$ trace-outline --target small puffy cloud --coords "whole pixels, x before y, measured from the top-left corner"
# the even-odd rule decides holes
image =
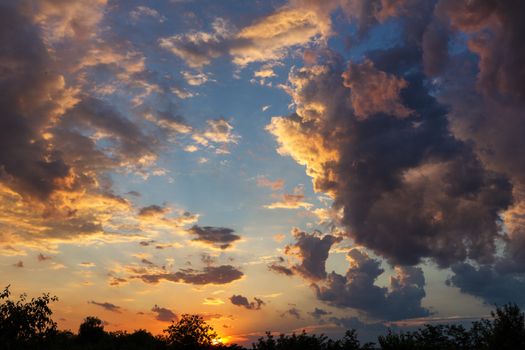
[[[155,313],[156,313],[155,319],[159,321],[165,322],[169,322],[176,321],[178,318],[176,314],[174,313],[169,309],[156,305],[150,310]]]
[[[117,313],[121,313],[121,307],[111,303],[107,302],[102,302],[90,301],[87,303],[98,306],[108,311]]]
[[[208,82],[209,81],[215,81],[210,79],[208,75],[202,72],[196,73],[192,73],[187,71],[183,71],[181,72],[183,76],[183,77],[188,84],[192,86],[199,86],[204,84]]]
[[[205,227],[198,226],[196,225],[188,230],[189,233],[197,237],[192,240],[204,243],[220,249],[226,249],[231,247],[234,242],[238,241],[241,237],[235,234],[233,229],[221,227],[203,226]]]
[[[295,209],[302,208],[309,209],[314,205],[305,201],[305,196],[304,196],[302,187],[299,186],[294,189],[294,193],[287,193],[280,195],[280,200],[264,206],[265,208],[270,209]]]
[[[130,16],[133,21],[136,22],[142,17],[148,17],[156,19],[160,22],[165,22],[166,18],[160,14],[156,9],[150,8],[146,6],[138,6],[130,12]]]
[[[15,267],[19,268],[23,268],[24,266],[23,260],[22,262],[21,260],[12,265]]]
[[[291,307],[291,308],[287,310],[280,315],[282,317],[290,316],[295,318],[299,320],[300,318],[301,320],[301,312],[295,307]]]
[[[290,276],[294,275],[294,271],[292,269],[285,266],[281,265],[277,263],[273,263],[268,265],[268,269],[271,271],[288,276]]]
[[[260,109],[264,112],[270,108],[272,106],[270,105],[266,105],[264,106]]]
[[[206,266],[203,270],[187,269],[182,269],[177,272],[171,273],[141,274],[135,275],[134,278],[139,278],[146,283],[155,284],[163,280],[178,283],[182,283],[198,285],[217,284],[227,284],[233,282],[242,278],[244,274],[236,268],[230,265],[222,265],[218,266]]]
[[[45,256],[44,254],[40,253],[39,253],[37,257],[37,260],[40,262],[49,260],[53,259],[49,256]]]
[[[225,303],[222,299],[218,298],[211,297],[207,297],[203,302],[202,304],[204,305],[213,306],[223,305]]]
[[[258,176],[257,179],[257,186],[270,188],[271,190],[276,191],[280,190],[284,187],[285,181],[284,183],[284,179],[277,179],[273,181],[264,176]]]
[[[261,306],[265,304],[263,300],[260,299],[255,297],[253,302],[249,302],[247,298],[241,295],[234,295],[229,298],[232,304],[234,305],[243,307],[249,310],[258,310],[262,307]]]
[[[196,142],[204,146],[208,146],[210,142],[221,144],[234,143],[238,143],[239,136],[233,133],[233,127],[228,121],[223,118],[208,120],[206,128],[200,132],[196,132],[191,136]]]
[[[324,40],[331,34],[331,23],[328,13],[316,11],[310,7],[297,7],[290,6],[282,8],[250,25],[238,30],[223,19],[217,18],[212,24],[211,32],[194,31],[184,34],[179,34],[159,39],[159,45],[163,48],[168,50],[185,61],[191,67],[198,68],[210,64],[213,59],[225,55],[230,55],[234,63],[242,67],[254,62],[275,61],[285,57],[289,49],[296,46],[305,45]],[[266,70],[263,75],[270,76],[270,71]]]

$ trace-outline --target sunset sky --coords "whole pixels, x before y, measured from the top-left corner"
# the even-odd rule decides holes
[[[511,301],[525,305],[525,4],[518,0],[125,0],[0,0],[0,288],[10,284],[15,295],[25,292],[34,297],[46,291],[60,298],[52,307],[60,328],[76,330],[85,316],[96,315],[105,321],[107,330],[146,328],[157,335],[183,313],[200,313],[226,340],[246,344],[266,331],[287,332],[306,330],[340,337],[346,328],[356,328],[366,341],[389,327],[412,326],[430,322],[467,321],[488,315],[493,306]]]

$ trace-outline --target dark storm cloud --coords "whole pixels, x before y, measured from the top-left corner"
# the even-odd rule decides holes
[[[108,302],[102,302],[90,301],[87,303],[91,304],[104,308],[105,310],[117,313],[121,313],[121,307]]]
[[[63,78],[53,70],[52,63],[38,31],[28,18],[20,14],[17,2],[1,2],[0,7],[0,41],[2,45],[0,49],[0,91],[0,108],[2,115],[0,122],[0,179],[21,194],[44,199],[57,187],[56,181],[68,175],[69,168],[65,163],[60,152],[55,151],[41,134],[51,125],[63,95]]]
[[[260,310],[262,305],[266,304],[265,303],[264,301],[260,299],[255,297],[253,302],[249,302],[247,298],[241,295],[234,295],[229,298],[229,299],[233,305],[240,306],[245,308],[249,310]]]
[[[223,265],[219,266],[207,266],[201,271],[193,269],[182,269],[177,272],[171,273],[149,274],[144,274],[135,277],[141,278],[146,283],[157,283],[162,280],[171,281],[171,282],[193,284],[197,285],[216,284],[228,284],[243,277],[244,274],[236,268],[230,265]]]
[[[475,267],[467,263],[462,263],[452,266],[451,270],[455,274],[447,279],[447,284],[459,288],[461,292],[475,296],[479,298],[489,305],[502,305],[511,302],[516,303],[522,307],[525,306],[525,282],[521,275],[506,273],[501,273],[497,271],[491,266],[483,265],[479,267]]]
[[[205,226],[203,227],[195,225],[187,231],[190,233],[198,237],[193,239],[195,241],[201,242],[224,250],[231,247],[233,242],[240,240],[240,236],[233,233],[236,232],[232,229],[223,227],[219,227]]]
[[[296,255],[301,261],[301,263],[293,266],[292,270],[308,279],[315,281],[326,277],[325,264],[329,254],[329,251],[333,244],[342,240],[342,238],[329,235],[323,235],[319,232],[315,232],[311,234],[306,233],[299,230],[294,230],[292,235],[296,238],[296,243],[285,247],[285,254]],[[285,268],[274,265],[271,269],[277,272],[288,274]]]
[[[156,317],[155,318],[160,321],[166,322],[170,322],[175,321],[178,319],[177,315],[170,310],[166,308],[160,307],[156,305],[150,310],[155,313],[156,313]]]
[[[375,285],[376,280],[384,271],[380,266],[380,262],[369,257],[358,249],[352,249],[348,254],[352,262],[350,267],[344,276],[333,272],[329,274],[325,282],[321,285],[314,285],[318,299],[337,307],[347,307],[359,310],[375,318],[389,320],[395,320],[427,316],[431,313],[420,305],[425,293],[424,289],[425,281],[422,270],[416,267],[410,267],[398,268],[397,275],[390,278],[390,289]]]

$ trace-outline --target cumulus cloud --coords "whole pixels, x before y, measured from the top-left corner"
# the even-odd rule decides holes
[[[395,276],[391,277],[389,289],[375,285],[375,281],[384,271],[380,266],[380,261],[371,258],[365,253],[358,249],[353,249],[347,254],[351,265],[344,276],[334,272],[330,273],[324,283],[314,285],[318,299],[337,307],[347,307],[357,309],[377,319],[394,320],[426,316],[430,314],[428,310],[421,306],[421,301],[425,294],[424,287],[425,281],[422,270],[417,267],[403,267],[397,268]]]
[[[292,266],[292,270],[306,278],[315,281],[326,278],[327,274],[326,273],[325,264],[328,257],[330,249],[334,243],[340,242],[343,238],[330,235],[323,235],[317,231],[310,234],[303,232],[298,229],[294,229],[292,233],[296,240],[295,244],[287,245],[284,250],[285,254],[297,257],[301,262],[298,264]],[[279,271],[279,267],[273,267],[272,269],[278,272],[282,272],[287,273],[284,271]]]
[[[223,250],[231,247],[234,242],[238,241],[241,237],[235,234],[233,229],[221,227],[204,226],[204,227],[199,226],[195,225],[187,231],[191,234],[197,236],[197,237],[192,240],[204,243]]]
[[[234,295],[229,298],[232,304],[234,305],[243,307],[249,310],[258,310],[262,308],[260,307],[266,303],[264,301],[260,299],[255,297],[254,301],[250,302],[247,298],[241,295]]]
[[[275,117],[267,128],[276,138],[279,144],[278,153],[292,156],[298,163],[306,165],[307,172],[313,179],[314,189],[332,196],[336,210],[342,209],[342,223],[349,228],[348,233],[358,244],[362,244],[396,264],[416,264],[424,257],[431,257],[442,267],[469,257],[487,261],[493,258],[496,239],[499,233],[499,212],[506,209],[510,203],[510,185],[505,177],[484,167],[468,145],[450,135],[445,109],[430,94],[423,84],[424,76],[411,65],[418,63],[417,50],[406,48],[395,48],[371,53],[369,58],[376,69],[391,74],[402,74],[408,85],[400,94],[400,102],[415,113],[400,119],[383,112],[364,119],[356,116],[341,78],[344,68],[340,58],[335,57],[326,64],[302,68],[291,73],[289,91],[296,106],[296,113],[288,117]]]
[[[359,118],[364,118],[377,113],[383,113],[400,117],[408,117],[412,112],[400,102],[400,91],[408,86],[408,82],[402,78],[398,78],[376,69],[370,60],[365,60],[363,63],[357,64],[350,62],[347,70],[343,73],[344,85],[351,89],[350,96],[355,115]]]
[[[111,303],[107,302],[102,302],[90,301],[87,303],[98,306],[108,311],[117,313],[121,313],[121,307]]]
[[[215,284],[227,284],[233,282],[242,278],[244,274],[236,268],[230,265],[221,265],[219,266],[206,266],[203,270],[187,269],[182,269],[176,272],[172,273],[141,274],[134,277],[139,278],[146,283],[154,284],[158,283],[162,280],[178,283],[182,283],[198,285]]]
[[[176,314],[174,313],[169,309],[156,305],[150,310],[155,313],[156,313],[155,319],[159,320],[157,321],[168,322],[177,321],[178,318]]]

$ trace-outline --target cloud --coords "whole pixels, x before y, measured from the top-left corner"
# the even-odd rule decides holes
[[[49,256],[45,256],[44,254],[40,253],[39,253],[37,257],[37,260],[40,262],[49,260],[53,259]]]
[[[421,306],[421,301],[425,294],[424,288],[425,282],[422,270],[417,267],[398,267],[395,276],[391,277],[389,289],[375,285],[375,281],[384,271],[380,266],[380,261],[371,258],[361,250],[353,248],[348,254],[350,261],[350,267],[344,276],[334,272],[328,274],[326,281],[313,285],[318,299],[336,307],[353,308],[362,311],[374,318],[389,320],[395,320],[426,316],[430,314],[428,310]]]
[[[313,318],[317,319],[321,319],[321,317],[332,314],[330,313],[332,312],[325,311],[327,310],[321,309],[316,307],[312,312],[309,312],[309,313]]]
[[[499,212],[506,209],[511,201],[510,184],[505,177],[484,167],[468,144],[453,137],[450,132],[445,108],[441,106],[425,87],[422,74],[414,68],[418,61],[417,51],[410,48],[394,48],[370,53],[369,58],[376,69],[391,74],[402,75],[409,85],[400,93],[400,102],[414,113],[404,119],[382,113],[364,119],[357,117],[342,81],[343,63],[340,57],[334,57],[325,64],[302,68],[290,74],[290,92],[296,106],[296,113],[288,117],[274,117],[267,128],[277,138],[279,154],[292,156],[298,163],[306,166],[307,174],[312,177],[315,190],[330,195],[334,200],[334,209],[343,211],[342,222],[351,238],[396,264],[416,264],[428,256],[444,267],[468,257],[484,261],[492,259],[495,251],[495,241],[499,234]]]
[[[140,208],[138,215],[141,216],[152,216],[163,215],[169,212],[169,208],[160,206],[158,205],[151,205],[146,207]]]
[[[367,59],[363,63],[357,64],[350,62],[347,70],[342,74],[345,87],[350,88],[350,98],[355,114],[359,118],[366,118],[371,115],[379,113],[383,113],[403,118],[409,116],[412,112],[400,102],[400,91],[408,86],[408,82],[402,78],[398,78],[376,69],[371,61]]]
[[[12,265],[15,267],[19,268],[23,268],[24,266],[23,260],[22,262],[21,260]]]
[[[295,318],[298,319],[298,320],[302,318],[301,316],[301,312],[296,307],[292,307],[280,315],[281,317],[290,316]]]
[[[293,47],[318,42],[327,38],[331,32],[330,27],[330,18],[325,11],[319,12],[312,8],[288,6],[284,7],[269,15],[239,30],[234,27],[222,18],[215,19],[211,26],[211,32],[194,31],[184,34],[179,34],[159,39],[159,45],[163,48],[168,50],[185,61],[190,67],[197,68],[210,64],[213,59],[225,55],[231,56],[234,63],[242,67],[254,62],[262,62],[281,59],[285,57],[289,49]]]
[[[302,187],[299,186],[294,189],[294,194],[287,193],[280,195],[281,199],[278,201],[264,206],[265,208],[270,209],[291,209],[304,208],[309,209],[314,205],[304,200],[305,198]]]
[[[276,191],[282,189],[284,186],[284,180],[282,179],[277,179],[273,181],[264,176],[258,176],[257,179],[257,186],[270,188],[271,190]]]
[[[286,246],[284,250],[285,254],[297,257],[302,263],[292,266],[292,270],[305,278],[315,281],[326,278],[325,264],[329,254],[329,251],[333,244],[341,241],[342,237],[337,237],[330,235],[323,235],[319,232],[314,232],[310,234],[303,232],[298,229],[294,229],[292,233],[297,242]]]
[[[233,143],[237,143],[239,138],[240,137],[232,132],[233,126],[229,122],[222,118],[217,119],[207,120],[207,127],[201,132],[196,132],[191,136],[196,142],[204,146],[208,146],[210,142],[222,144]]]
[[[210,80],[209,76],[206,74],[201,72],[199,73],[194,73],[196,74],[187,71],[183,71],[180,73],[184,76],[183,77],[188,84],[192,86],[199,86],[204,84],[208,82],[209,81],[213,81],[215,80]]]
[[[223,250],[231,247],[234,242],[238,241],[241,237],[233,233],[235,231],[229,228],[219,227],[205,226],[203,227],[195,225],[187,231],[191,234],[197,236],[197,237],[192,240],[204,243]]]
[[[288,276],[290,276],[294,275],[294,271],[292,269],[282,265],[280,265],[276,263],[271,263],[273,264],[268,265],[268,269],[271,271]]]
[[[201,271],[193,269],[182,269],[177,272],[171,273],[143,274],[134,276],[136,278],[140,278],[146,283],[155,284],[163,280],[169,281],[177,283],[182,283],[198,285],[215,284],[227,284],[242,278],[244,274],[236,268],[230,265],[222,265],[218,266],[207,266]]]
[[[525,283],[520,275],[499,272],[489,265],[484,265],[477,267],[467,263],[461,263],[452,266],[451,270],[454,274],[447,279],[447,284],[459,288],[462,293],[469,294],[481,299],[486,305],[503,305],[510,302],[516,303],[521,306],[525,306]]]
[[[249,310],[257,310],[261,309],[261,306],[265,304],[264,301],[260,299],[255,297],[253,302],[249,302],[247,298],[241,295],[234,295],[229,298],[232,304],[234,305],[243,307]]]
[[[166,308],[160,307],[156,305],[150,310],[158,315],[154,316],[156,320],[164,322],[168,322],[177,321],[178,319],[177,315],[170,310]]]
[[[87,302],[90,304],[92,304],[101,307],[108,311],[117,313],[121,313],[121,307],[113,304],[112,303],[104,302],[103,303],[92,301]]]
[[[160,14],[157,10],[150,8],[146,6],[137,6],[136,8],[131,11],[129,15],[134,22],[137,22],[140,18],[145,17],[150,17],[156,19],[161,23],[165,21],[166,19],[164,16],[160,15]]]

